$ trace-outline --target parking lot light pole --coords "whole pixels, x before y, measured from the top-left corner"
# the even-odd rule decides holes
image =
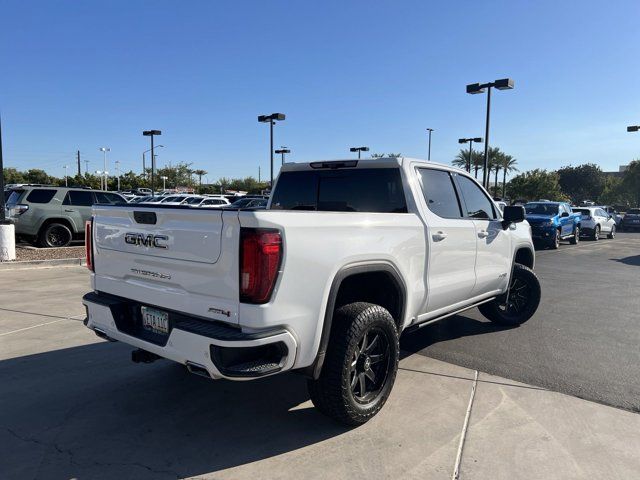
[[[274,159],[273,134],[273,127],[276,121],[284,121],[286,117],[284,113],[273,113],[270,115],[262,115],[258,116],[258,122],[263,123],[270,123],[270,186],[271,191],[273,184],[273,163]]]
[[[147,131],[143,131],[143,136],[150,136],[151,147],[149,151],[151,152],[151,196],[153,197],[155,194],[155,169],[154,140],[154,136],[161,135],[161,130],[149,130]]]
[[[110,150],[110,148],[106,147],[101,147],[99,150],[103,152],[103,175],[106,175],[107,167],[107,154]],[[103,189],[108,192],[108,188],[107,179],[105,176],[104,181],[104,185]]]
[[[427,128],[428,134],[428,161],[432,160],[431,159],[431,140],[432,132],[435,130],[431,128]]]
[[[145,154],[151,151],[151,149],[147,149],[149,150],[145,150],[142,154],[143,169],[142,172],[144,178],[146,178],[146,163]],[[154,147],[157,148],[162,148],[165,146],[163,145],[158,145]],[[155,155],[155,153],[152,153],[152,155]]]
[[[67,170],[69,166],[68,165],[64,165],[63,167],[65,172],[65,187],[68,187],[68,183]]]
[[[362,158],[361,157],[361,152],[367,152],[369,151],[369,147],[363,146],[359,147],[352,147],[350,148],[350,152],[357,152],[358,154],[358,159]]]
[[[2,146],[2,142],[1,119],[0,121],[0,192],[3,192],[0,196],[0,225],[6,224],[7,222],[5,208],[5,203],[4,188],[5,184],[4,180],[3,159]]]
[[[285,155],[286,154],[290,153],[291,151],[284,146],[280,146],[282,147],[274,152],[277,154],[280,154],[281,156],[281,165],[284,165]]]
[[[488,169],[489,141],[490,113],[491,92],[492,86],[500,90],[508,90],[514,88],[514,82],[511,78],[506,78],[482,84],[478,83],[466,85],[466,92],[469,94],[480,94],[487,90],[487,103],[486,114],[485,137],[484,153],[483,174],[483,186],[488,189],[488,180],[489,176],[487,171]]]
[[[472,143],[482,143],[483,139],[480,137],[475,137],[471,138],[462,138],[458,139],[459,144],[469,143],[469,155],[466,167],[467,172],[471,171],[472,154],[473,152],[472,147]]]

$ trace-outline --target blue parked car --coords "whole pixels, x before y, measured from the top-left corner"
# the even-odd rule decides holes
[[[530,202],[525,205],[526,218],[531,227],[533,240],[541,245],[548,246],[553,249],[559,248],[559,241],[569,239],[571,244],[575,244],[579,243],[581,215],[578,213],[573,213],[569,203],[560,202],[540,201],[538,202]]]

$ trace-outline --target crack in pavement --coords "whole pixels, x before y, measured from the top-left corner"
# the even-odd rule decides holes
[[[64,449],[55,442],[48,442],[20,435],[15,431],[5,426],[5,430],[11,435],[21,441],[27,443],[32,443],[49,449],[53,449],[59,454],[68,456],[69,463],[80,468],[97,467],[109,467],[113,466],[132,467],[136,467],[144,469],[153,474],[161,474],[172,475],[177,479],[182,478],[180,474],[173,470],[167,470],[157,469],[139,462],[102,462],[95,460],[91,460],[88,462],[81,462],[77,461],[75,453],[70,449]],[[33,478],[39,478],[39,474],[40,468],[44,459],[44,454],[35,477]]]

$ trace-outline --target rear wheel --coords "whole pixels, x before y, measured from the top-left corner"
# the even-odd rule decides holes
[[[68,226],[61,223],[51,223],[43,228],[39,236],[39,242],[40,246],[49,248],[62,247],[69,245],[73,237],[72,233]]]
[[[596,225],[593,232],[592,236],[592,240],[597,241],[599,240],[600,236],[600,226],[598,225]]]
[[[399,356],[398,332],[391,314],[385,309],[377,305],[361,302],[344,305],[335,312],[330,340],[323,369],[318,379],[308,381],[308,387],[311,399],[316,408],[326,415],[342,423],[349,425],[361,425],[377,414],[385,403],[392,389],[397,372]]]
[[[573,238],[571,238],[570,243],[574,245],[578,244],[579,242],[580,231],[580,227],[576,225]]]
[[[616,227],[617,226],[613,225],[609,234],[608,233],[608,238],[610,239],[614,239],[616,234]]]
[[[540,284],[537,277],[533,271],[524,265],[515,263],[511,280],[510,288],[508,292],[487,303],[480,305],[479,310],[485,317],[495,323],[512,326],[519,325],[525,322],[534,315],[539,305],[541,296],[541,291]]]

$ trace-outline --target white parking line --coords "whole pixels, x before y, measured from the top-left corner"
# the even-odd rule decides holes
[[[476,369],[475,375],[468,406],[465,417],[461,434],[460,439],[452,480],[459,480],[460,476],[460,466],[462,457],[462,453],[469,421],[470,416],[473,404],[475,393],[478,381],[478,372]]]
[[[32,329],[64,321],[66,320],[79,321],[83,320],[84,315],[74,315],[74,316],[63,318],[56,320],[36,325],[15,330],[9,332],[1,333],[0,337]]]
[[[32,329],[51,324],[60,322],[66,320],[70,320],[66,318],[65,319],[61,319],[32,326],[0,334],[0,336],[4,336]]]

